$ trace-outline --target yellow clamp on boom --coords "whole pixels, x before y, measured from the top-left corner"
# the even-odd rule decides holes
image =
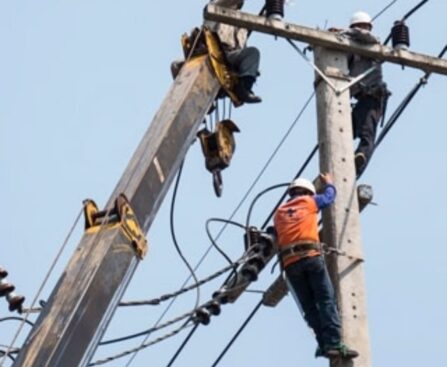
[[[234,92],[234,89],[238,81],[238,77],[230,68],[220,41],[218,36],[207,28],[203,28],[210,62],[215,74],[221,86],[228,95],[236,107],[240,106],[242,103]]]
[[[234,91],[234,89],[238,81],[237,75],[230,67],[220,40],[218,35],[205,27],[199,28],[194,28],[188,36],[188,34],[184,34],[181,39],[182,47],[184,52],[185,60],[187,61],[199,56],[208,55],[210,65],[222,88],[230,98],[236,107],[242,105],[242,103],[239,99]]]
[[[84,200],[84,205],[85,227],[86,233],[95,233],[103,229],[110,229],[120,227],[121,231],[131,242],[134,249],[137,255],[140,259],[143,259],[147,252],[148,247],[146,238],[142,231],[134,212],[128,200],[124,194],[120,194],[116,200],[113,209],[107,210],[99,211],[97,205],[93,200],[89,199]]]

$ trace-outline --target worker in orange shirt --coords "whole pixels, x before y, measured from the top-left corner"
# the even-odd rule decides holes
[[[278,208],[274,217],[274,223],[277,236],[278,250],[287,281],[290,290],[301,307],[305,320],[314,331],[318,344],[315,357],[324,356],[328,358],[354,358],[358,356],[357,352],[344,345],[341,340],[341,325],[334,290],[325,265],[318,232],[318,211],[334,203],[336,192],[329,173],[319,175],[325,186],[321,194],[317,194],[314,185],[309,181],[303,178],[296,179],[289,186],[288,192],[290,199]]]

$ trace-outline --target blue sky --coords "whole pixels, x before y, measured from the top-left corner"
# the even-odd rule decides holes
[[[8,269],[12,283],[31,302],[85,198],[93,198],[101,207],[105,203],[172,82],[169,63],[181,56],[180,35],[202,22],[203,1],[63,1],[59,0],[0,2],[0,177],[4,213],[0,225],[2,236],[0,265]],[[447,178],[445,136],[445,76],[434,75],[416,97],[376,153],[361,182],[373,185],[377,206],[371,206],[361,215],[369,321],[373,363],[377,366],[403,365],[407,366],[440,365],[446,340],[444,330],[447,325],[445,286],[447,272],[444,262],[447,252],[442,235],[447,201],[442,188]],[[312,91],[313,71],[285,41],[254,33],[249,42],[262,50],[261,75],[254,90],[264,98],[263,104],[233,109],[233,118],[241,129],[232,166],[224,172],[224,193],[220,200],[214,196],[209,173],[205,170],[199,144],[192,145],[186,159],[175,211],[177,238],[186,257],[195,265],[209,246],[204,226],[207,217],[229,217]],[[313,359],[315,344],[292,299],[289,295],[274,310],[262,307],[219,366],[289,364],[307,366],[327,366],[327,361]],[[128,300],[153,298],[178,289],[189,273],[176,253],[169,232],[170,192],[148,234],[150,253],[140,265],[123,299]],[[175,364],[179,366],[210,366],[259,300],[261,295],[247,292],[233,305],[226,305],[209,326],[200,327]],[[290,180],[316,143],[315,102],[311,104],[234,220],[244,222],[248,206],[256,193],[269,186]],[[362,9],[375,15],[387,2],[346,0],[342,2],[295,2],[286,7],[286,21],[314,27],[345,26],[352,12]],[[445,45],[447,3],[432,0],[410,19],[411,50],[436,55]],[[151,327],[165,309],[165,305],[117,310],[105,337],[123,336]],[[392,94],[388,111],[392,111],[422,75],[421,71],[385,64],[384,74]],[[131,366],[165,366],[188,332],[139,352]],[[399,1],[376,21],[375,33],[384,39],[393,23],[417,2]],[[218,242],[234,260],[239,257],[244,249],[240,229],[228,228]],[[40,299],[49,295],[83,232],[79,225]],[[261,225],[281,193],[276,191],[259,200],[252,217],[253,225]],[[200,279],[227,265],[221,256],[212,251],[197,271]],[[196,294],[181,295],[166,316],[166,321],[193,308]],[[94,360],[138,345],[141,339],[99,349]],[[0,329],[0,344],[8,344],[19,324],[5,321]],[[264,290],[278,276],[267,271],[251,289]],[[220,279],[202,288],[201,300],[205,302],[224,279]],[[257,12],[263,2],[247,0],[247,11]],[[316,159],[304,174],[312,179],[318,172]],[[0,317],[9,315],[6,302],[0,301]],[[108,364],[112,366],[126,366],[127,358]],[[16,344],[22,343],[26,331]]]

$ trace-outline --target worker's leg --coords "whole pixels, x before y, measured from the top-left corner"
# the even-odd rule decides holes
[[[240,50],[227,52],[226,55],[232,69],[238,76],[238,82],[235,88],[235,92],[241,101],[247,103],[258,103],[262,101],[260,97],[255,95],[252,90],[253,84],[254,84],[259,73],[260,53],[258,49],[254,47],[247,47]]]
[[[255,47],[246,47],[240,50],[231,51],[226,54],[227,59],[231,66],[233,70],[237,73],[239,77],[252,77],[255,81],[259,71],[260,58],[260,54],[259,50]]]
[[[308,259],[303,259],[288,266],[285,271],[286,273],[288,286],[303,314],[303,316],[307,323],[314,331],[320,349],[322,350],[324,346],[321,336],[321,328],[319,314],[317,309],[313,292],[310,285],[306,270]]]
[[[308,273],[310,285],[315,298],[318,310],[321,330],[321,337],[325,347],[339,345],[341,341],[341,325],[334,290],[322,256],[318,256],[310,258],[309,263],[306,270]]]
[[[382,114],[382,108],[380,100],[376,98],[368,96],[360,98],[354,107],[352,115],[354,137],[361,139],[355,153],[356,155],[356,164],[357,174],[361,173],[366,167],[373,153],[377,128],[377,126]]]

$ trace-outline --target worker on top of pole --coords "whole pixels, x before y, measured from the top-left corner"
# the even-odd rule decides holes
[[[379,122],[383,116],[387,98],[389,94],[387,87],[383,80],[382,67],[380,62],[376,60],[355,54],[348,55],[348,64],[350,76],[357,77],[374,68],[372,72],[368,73],[365,77],[351,87],[351,94],[356,100],[352,113],[354,139],[359,137],[360,141],[355,152],[355,164],[357,176],[363,172],[367,165],[373,153],[377,128]],[[349,30],[342,30],[334,28],[328,29],[331,31],[340,32],[345,35],[358,42],[368,44],[376,44],[380,43],[379,39],[374,36],[371,32],[373,27],[372,18],[366,12],[358,11],[351,18]]]
[[[246,29],[239,28],[221,23],[206,21],[206,25],[212,30],[216,32],[221,40],[224,51],[228,62],[233,71],[238,75],[238,82],[235,88],[235,91],[241,101],[245,103],[258,103],[263,100],[252,92],[252,88],[259,74],[260,54],[259,50],[255,47],[251,46],[246,46],[247,38],[248,33]],[[244,0],[216,0],[211,2],[217,5],[234,9],[241,9],[244,3]]]
[[[296,179],[290,185],[288,191],[290,199],[278,208],[274,217],[274,224],[277,236],[278,251],[289,289],[300,307],[307,323],[314,331],[318,345],[315,357],[337,358],[356,358],[359,354],[342,343],[341,336],[341,324],[334,291],[325,263],[322,253],[318,230],[318,211],[334,203],[336,192],[330,174],[320,174],[321,179],[325,185],[323,193],[317,195],[314,185],[308,180],[301,178]]]

